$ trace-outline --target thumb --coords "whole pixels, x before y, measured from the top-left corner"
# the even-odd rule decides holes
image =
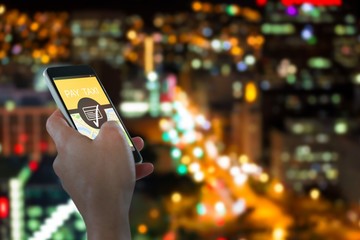
[[[52,138],[54,140],[55,144],[66,141],[70,136],[74,135],[78,135],[77,131],[69,126],[59,109],[57,109],[47,120],[46,124],[46,128],[49,134]]]
[[[93,140],[103,142],[107,144],[112,144],[116,143],[117,144],[121,143],[125,145],[127,142],[125,134],[118,122],[114,121],[106,121],[101,127],[99,133],[95,139]]]

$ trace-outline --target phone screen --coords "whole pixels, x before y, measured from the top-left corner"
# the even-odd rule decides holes
[[[96,137],[100,130],[101,125],[107,121],[116,121],[124,131],[131,149],[134,150],[134,147],[120,120],[119,119],[116,112],[99,82],[96,76],[84,76],[82,77],[70,77],[54,78],[54,82],[75,126],[80,133],[92,139]]]

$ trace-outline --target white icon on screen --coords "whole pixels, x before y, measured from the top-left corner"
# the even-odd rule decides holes
[[[97,106],[91,106],[83,107],[82,109],[85,115],[87,120],[89,121],[93,121],[93,123],[97,126],[95,127],[99,127],[99,119],[102,119],[103,117],[99,109],[99,105],[95,105]]]

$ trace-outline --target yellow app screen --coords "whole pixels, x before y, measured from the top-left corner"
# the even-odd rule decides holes
[[[94,75],[88,77],[70,78],[64,79],[64,78],[53,80],[75,125],[78,131],[82,134],[92,139],[96,137],[100,130],[101,125],[107,121],[116,121],[124,131],[130,145],[133,150],[134,146],[125,131],[114,109],[108,99],[97,79]]]

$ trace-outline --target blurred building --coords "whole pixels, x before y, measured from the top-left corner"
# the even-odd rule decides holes
[[[357,156],[353,154],[358,148],[358,141],[351,138],[351,133],[358,132],[357,121],[345,120],[341,121],[328,119],[323,121],[316,119],[287,119],[286,124],[286,130],[273,129],[271,132],[271,171],[273,176],[283,181],[285,185],[299,194],[306,194],[314,189],[320,190],[324,196],[332,200],[345,199],[351,202],[358,201],[360,194],[353,190],[353,184],[358,181],[358,175],[357,173],[360,169],[357,163]]]

